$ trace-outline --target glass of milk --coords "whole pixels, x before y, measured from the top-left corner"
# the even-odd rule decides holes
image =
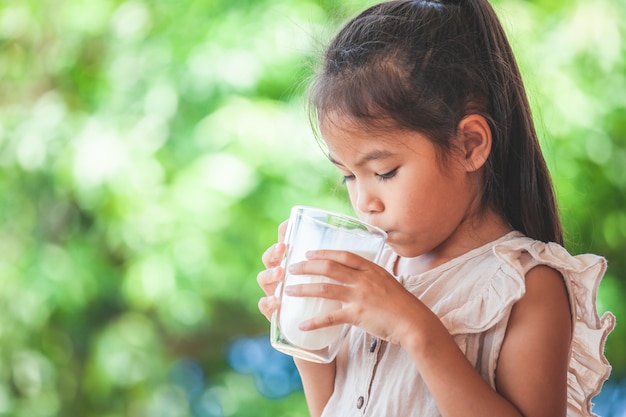
[[[342,305],[339,301],[308,297],[292,297],[283,293],[283,287],[290,285],[310,283],[333,282],[332,279],[322,276],[292,275],[287,272],[281,284],[277,287],[276,294],[279,299],[279,307],[273,315],[271,321],[271,343],[274,348],[284,353],[318,363],[329,363],[334,359],[349,330],[349,325],[337,325],[315,330],[302,331],[297,328],[300,323],[316,316],[341,309]],[[289,265],[306,260],[305,253],[310,250],[326,249],[350,251],[376,263],[388,236],[383,230],[348,216],[312,207],[297,206],[292,208],[285,237],[287,248],[286,253],[281,265],[286,272]]]

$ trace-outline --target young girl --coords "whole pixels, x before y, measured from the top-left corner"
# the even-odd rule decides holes
[[[566,252],[549,174],[541,153],[519,71],[502,28],[487,0],[443,1],[391,1],[371,7],[349,22],[335,37],[324,56],[323,67],[312,84],[311,101],[327,156],[344,177],[353,208],[360,218],[385,230],[389,235],[382,267],[345,251],[315,251],[303,262],[292,266],[291,273],[331,276],[338,284],[295,285],[284,289],[289,295],[340,300],[342,309],[301,323],[302,331],[343,323],[353,324],[349,337],[335,361],[326,365],[297,360],[311,416],[435,417],[490,416],[592,416],[590,399],[597,394],[611,370],[601,350],[615,322],[610,312],[599,318],[595,306],[596,290],[607,266],[604,259],[594,255],[571,256]],[[258,274],[258,281],[267,295],[258,304],[268,318],[277,307],[273,292],[284,273],[278,265],[286,247],[278,242],[262,256],[267,269]]]

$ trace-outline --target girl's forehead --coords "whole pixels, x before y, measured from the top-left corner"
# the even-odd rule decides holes
[[[424,136],[416,132],[391,128],[386,130],[376,127],[371,128],[365,124],[349,123],[328,123],[320,124],[320,133],[327,149],[328,155],[332,160],[354,157],[361,155],[376,155],[379,160],[381,155],[398,155],[413,151],[419,143],[425,141],[431,143]]]
[[[407,136],[408,132],[406,130],[397,128],[389,121],[383,119],[363,120],[358,119],[349,116],[333,114],[329,114],[319,121],[319,127],[320,132],[325,140],[335,138],[372,140],[381,141],[391,140],[396,141],[401,138]]]

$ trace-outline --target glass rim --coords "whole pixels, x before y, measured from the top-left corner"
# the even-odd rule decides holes
[[[292,213],[297,211],[304,213],[308,211],[312,212],[316,212],[325,215],[327,215],[338,218],[345,221],[351,222],[364,227],[369,231],[373,231],[382,236],[385,241],[389,235],[382,229],[364,221],[356,217],[342,213],[329,210],[317,207],[312,206],[300,205],[296,205],[291,208]]]

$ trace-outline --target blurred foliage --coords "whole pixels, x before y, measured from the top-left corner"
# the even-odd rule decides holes
[[[302,98],[303,85],[326,37],[344,17],[372,2],[355,1],[340,6],[328,0],[143,0],[4,0],[0,5],[0,385],[0,416],[32,417],[57,416],[169,416],[306,416],[306,404],[287,360],[266,347],[267,323],[255,307],[261,294],[254,277],[261,268],[260,255],[276,238],[276,228],[294,204],[307,204],[345,211],[349,209],[332,168],[325,160],[310,132]],[[626,313],[622,300],[626,292],[626,24],[626,3],[611,1],[500,0],[495,4],[505,23],[526,78],[548,160],[554,176],[571,252],[596,252],[609,258],[609,269],[598,300],[600,311],[611,310],[621,319]],[[614,387],[624,377],[626,330],[618,326],[607,343],[607,355],[615,368]],[[620,390],[599,397],[615,402]],[[619,411],[605,406],[606,414]]]

